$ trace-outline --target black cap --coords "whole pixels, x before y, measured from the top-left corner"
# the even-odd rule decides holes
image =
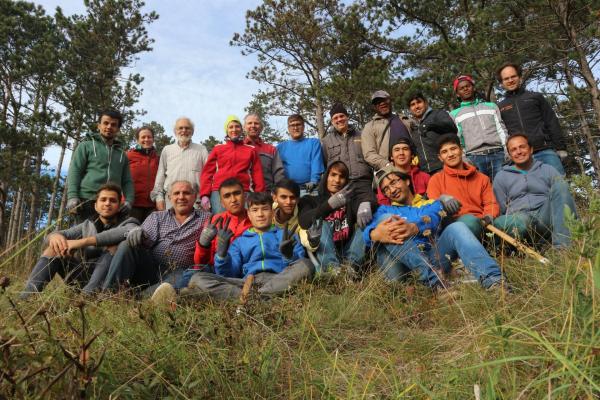
[[[330,115],[330,117],[332,117],[336,114],[341,113],[346,115],[347,117],[348,115],[348,113],[346,109],[342,103],[337,103],[333,105],[329,113]]]

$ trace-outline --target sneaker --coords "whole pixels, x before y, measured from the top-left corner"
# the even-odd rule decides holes
[[[504,280],[502,279],[495,282],[486,289],[487,291],[492,292],[502,293],[503,292],[507,294],[512,294],[513,290],[510,284],[509,284]]]
[[[176,292],[173,286],[169,282],[164,282],[156,288],[150,299],[152,303],[158,306],[165,306],[173,309],[175,308]]]

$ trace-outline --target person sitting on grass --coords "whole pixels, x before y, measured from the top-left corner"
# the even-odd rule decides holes
[[[109,183],[100,186],[96,193],[94,207],[96,214],[71,228],[51,233],[44,240],[45,249],[31,272],[21,296],[22,300],[28,297],[33,293],[41,292],[47,283],[58,273],[67,283],[76,282],[81,283],[88,281],[82,290],[85,294],[90,294],[100,287],[108,270],[113,255],[119,242],[123,241],[130,230],[138,226],[138,221],[133,218],[121,218],[119,212],[122,194],[121,189],[117,184]]]
[[[443,169],[431,177],[427,190],[427,194],[430,199],[437,199],[447,195],[454,197],[458,202],[458,210],[454,210],[458,221],[464,222],[474,235],[479,238],[483,237],[481,219],[485,219],[485,223],[492,223],[494,218],[499,215],[499,207],[494,194],[492,184],[489,177],[477,170],[474,166],[463,161],[463,151],[460,145],[460,140],[457,135],[442,135],[438,141],[438,156],[443,164]]]
[[[302,280],[312,277],[315,269],[305,255],[304,248],[300,245],[297,235],[293,233],[294,228],[287,226],[281,229],[272,224],[273,214],[271,194],[260,192],[248,193],[247,202],[247,214],[253,226],[232,242],[233,232],[225,227],[218,229],[217,238],[218,243],[215,258],[215,273],[202,271],[194,274],[188,285],[189,294],[202,297],[206,295],[212,298],[222,300],[239,298],[245,281],[252,274],[259,294],[266,295],[280,294],[288,290]],[[171,303],[175,297],[175,290],[163,283],[164,290],[160,297],[160,303]],[[155,292],[155,301],[159,300]]]
[[[421,282],[435,291],[445,288],[440,272],[448,273],[451,269],[451,262],[459,257],[465,266],[484,288],[504,287],[509,290],[503,279],[501,271],[497,263],[487,252],[480,242],[463,222],[453,222],[440,232],[440,223],[443,216],[454,211],[453,198],[450,196],[436,201],[430,200],[425,201],[419,196],[414,194],[411,187],[410,176],[390,165],[378,172],[376,178],[377,184],[392,202],[392,206],[380,206],[375,214],[372,222],[364,231],[364,240],[368,247],[377,244],[378,263],[388,280],[401,280],[409,269],[419,271]]]
[[[311,246],[318,247],[316,254],[320,265],[320,269],[324,271],[331,269],[335,272],[339,271],[341,259],[345,257],[356,270],[361,266],[365,255],[365,246],[362,236],[362,230],[371,220],[371,209],[376,207],[375,198],[372,191],[368,194],[355,195],[349,181],[349,171],[345,163],[341,161],[335,161],[329,166],[319,187],[318,197],[306,196],[301,199],[299,205],[299,221],[302,228],[309,229],[308,235]],[[366,208],[369,213],[362,213]]]

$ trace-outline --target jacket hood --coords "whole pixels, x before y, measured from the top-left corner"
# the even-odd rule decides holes
[[[454,177],[467,177],[471,175],[476,173],[477,171],[476,167],[472,165],[465,162],[463,162],[465,169],[457,169],[451,168],[445,165],[444,164],[443,170],[444,168],[444,173]]]
[[[337,160],[330,163],[327,168],[320,181],[318,186],[318,190],[319,198],[323,200],[328,200],[331,195],[327,189],[327,178],[332,167],[334,163],[335,164],[341,163],[348,168],[348,166],[343,161]],[[350,183],[349,178],[346,186]]]

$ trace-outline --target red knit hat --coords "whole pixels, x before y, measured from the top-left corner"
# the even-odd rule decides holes
[[[475,81],[473,79],[470,75],[460,75],[454,80],[453,84],[453,88],[454,92],[456,92],[458,87],[458,84],[462,81],[466,81],[470,82],[473,86],[475,85]]]

